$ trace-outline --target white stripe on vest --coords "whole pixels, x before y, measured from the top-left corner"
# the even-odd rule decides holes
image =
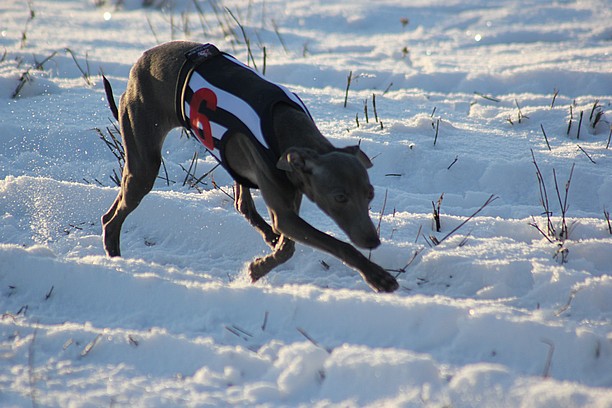
[[[195,70],[190,77],[188,85],[194,93],[200,89],[207,88],[212,90],[217,95],[217,107],[230,112],[238,118],[253,134],[259,143],[261,143],[265,148],[269,149],[262,132],[261,121],[259,116],[248,103],[232,94],[211,84],[207,81]],[[211,121],[211,129],[213,134],[213,138],[220,140],[228,129],[219,124]],[[184,101],[184,109],[189,117],[190,105]]]

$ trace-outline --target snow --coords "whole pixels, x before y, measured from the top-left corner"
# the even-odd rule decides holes
[[[305,1],[198,1],[202,15],[191,0],[153,1],[162,7],[143,7],[141,0],[112,1],[38,0],[0,3],[0,335],[0,406],[293,406],[612,407],[612,238],[604,214],[612,208],[612,152],[609,145],[612,117],[612,11],[609,1],[457,0]],[[125,223],[122,238],[123,259],[108,259],[102,249],[100,219],[118,192],[110,177],[119,169],[115,158],[93,129],[113,128],[99,73],[104,71],[118,96],[125,88],[129,69],[143,51],[160,42],[177,39],[211,42],[246,62],[248,57],[240,29],[222,6],[229,8],[245,29],[259,70],[266,46],[266,76],[300,94],[322,131],[337,147],[359,143],[375,164],[369,172],[377,193],[370,214],[380,226],[382,245],[371,253],[372,260],[397,274],[401,289],[392,294],[374,294],[356,272],[329,255],[299,244],[293,258],[256,284],[249,283],[245,270],[250,260],[268,251],[260,237],[234,209],[230,197],[232,180],[219,168],[196,189],[182,183],[196,150],[198,178],[216,164],[196,142],[173,130],[163,149],[169,184],[163,170],[154,189]],[[315,227],[346,240],[339,228],[307,200],[301,212]],[[534,159],[541,171],[557,236],[548,236]],[[563,198],[570,179],[566,211],[569,239],[560,239]],[[440,233],[432,229],[432,206],[442,194]],[[25,71],[31,79],[13,96]],[[468,220],[492,195],[497,199]],[[257,206],[266,213],[259,193],[255,193]],[[344,107],[349,71],[353,77]],[[40,70],[34,67],[51,55]]]

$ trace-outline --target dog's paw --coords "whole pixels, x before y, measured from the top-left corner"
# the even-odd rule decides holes
[[[266,257],[262,258],[258,258],[251,262],[248,268],[248,273],[252,283],[256,282],[267,274],[271,269],[267,264],[268,264]]]
[[[376,264],[372,264],[372,268],[369,268],[368,273],[363,273],[363,277],[366,282],[371,288],[377,292],[393,292],[399,288],[399,285],[396,279],[390,274],[382,268]]]

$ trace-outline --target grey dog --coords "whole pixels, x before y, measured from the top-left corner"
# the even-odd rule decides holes
[[[373,165],[357,145],[337,149],[321,134],[301,100],[281,86],[271,83],[256,72],[210,44],[176,41],[163,44],[146,51],[131,69],[126,91],[121,97],[117,110],[109,83],[105,80],[105,86],[111,109],[119,122],[126,158],[119,194],[102,220],[104,248],[109,256],[120,256],[120,233],[123,222],[152,188],[160,167],[162,145],[167,134],[172,128],[186,127],[212,152],[217,152],[219,160],[235,180],[235,207],[262,235],[273,252],[251,262],[248,271],[253,282],[266,275],[271,269],[287,261],[293,254],[296,241],[330,253],[359,272],[367,283],[376,291],[392,292],[399,287],[395,278],[378,265],[372,262],[353,246],[316,229],[298,215],[303,194],[334,220],[356,246],[371,250],[381,244],[369,214],[369,205],[375,194],[366,171]],[[269,211],[271,226],[257,213],[249,188],[258,188]]]

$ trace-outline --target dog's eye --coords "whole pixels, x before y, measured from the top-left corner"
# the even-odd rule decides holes
[[[338,193],[340,194],[336,194],[335,197],[334,197],[337,203],[341,203],[342,204],[347,202],[348,201],[348,197],[344,194],[342,193]]]

